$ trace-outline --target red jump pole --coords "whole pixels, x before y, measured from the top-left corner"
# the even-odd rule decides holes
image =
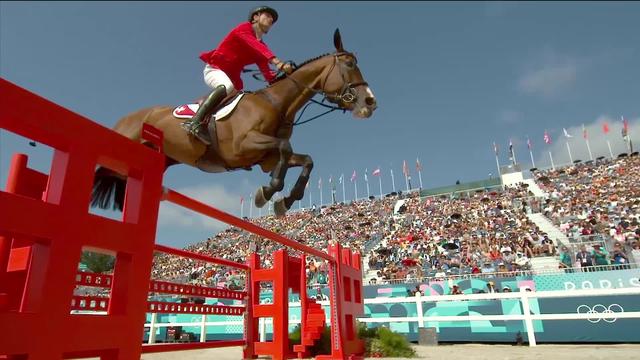
[[[298,250],[324,259],[335,263],[335,259],[326,253],[292,240],[273,232],[260,227],[252,223],[210,206],[165,187],[163,199],[191,210],[245,230],[277,242],[281,244]]]

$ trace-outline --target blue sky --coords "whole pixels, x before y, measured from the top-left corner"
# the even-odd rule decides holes
[[[640,40],[640,2],[541,2],[537,3],[495,2],[264,2],[278,9],[281,18],[264,40],[280,58],[299,62],[333,50],[332,33],[339,26],[346,49],[357,53],[360,68],[380,103],[375,115],[367,120],[355,120],[350,114],[334,113],[295,129],[291,141],[295,151],[312,155],[315,165],[310,186],[312,202],[319,204],[318,178],[324,179],[323,202],[329,201],[328,177],[358,171],[358,197],[367,196],[362,171],[381,167],[383,192],[391,192],[390,168],[394,170],[396,187],[403,190],[402,161],[408,161],[416,185],[415,160],[421,158],[424,188],[486,178],[497,170],[491,142],[498,142],[501,163],[506,164],[509,139],[513,140],[517,160],[527,169],[531,164],[525,137],[530,135],[537,167],[549,166],[548,150],[557,164],[569,162],[562,127],[575,137],[569,140],[574,159],[589,159],[580,128],[586,124],[594,157],[609,154],[601,128],[603,120],[612,128],[608,138],[615,154],[623,151],[620,115],[630,120],[631,138],[640,144]],[[180,105],[206,93],[199,53],[214,48],[232,27],[244,20],[256,2],[0,2],[0,76],[109,128],[121,117],[143,107],[162,104]],[[165,185],[239,215],[241,200],[270,179],[259,170],[211,175],[186,166],[177,166],[166,172]],[[204,239],[223,225],[163,204],[157,242],[180,247]],[[46,146],[30,147],[27,140],[4,131],[0,132],[0,180],[4,186],[11,153],[29,153],[34,168],[48,172],[52,152]],[[256,90],[264,85],[245,76],[245,89]],[[550,147],[541,141],[545,128],[555,141]],[[379,194],[377,179],[369,176],[372,194]],[[353,183],[346,182],[347,201],[354,197]],[[293,183],[297,170],[287,177],[287,186]],[[308,115],[319,114],[320,108],[307,110]],[[310,206],[308,193],[302,206]],[[250,212],[245,201],[244,216]]]

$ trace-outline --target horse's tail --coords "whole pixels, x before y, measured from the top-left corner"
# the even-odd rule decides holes
[[[103,209],[108,209],[112,204],[112,209],[121,211],[123,210],[126,185],[126,180],[121,176],[115,172],[105,167],[99,167],[96,171],[94,179],[94,184],[93,188],[91,206]]]

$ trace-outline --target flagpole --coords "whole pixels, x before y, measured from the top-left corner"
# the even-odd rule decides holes
[[[319,189],[320,193],[320,207],[322,207],[323,203],[323,194],[322,187],[321,185]]]
[[[527,134],[527,144],[529,152],[530,152],[530,156],[532,164],[532,168],[536,168],[535,163],[532,151],[532,147],[531,144],[530,139]]]
[[[566,143],[566,144],[570,160],[570,164],[574,163],[573,162],[573,160],[570,147],[568,140],[567,138]]]
[[[409,188],[408,177],[405,173],[405,179],[407,192],[409,192]]]
[[[342,174],[341,179],[342,179],[341,183],[342,181],[343,199],[343,204],[346,204],[346,200],[345,185],[344,174]]]
[[[354,179],[354,202],[357,201],[357,179]]]
[[[249,209],[250,215],[249,213],[249,218],[252,218],[253,201],[252,198],[253,194],[251,192],[249,196],[250,202]]]
[[[531,159],[532,163],[532,167],[535,168],[535,164],[533,154],[531,149],[529,149]]]
[[[329,179],[331,198],[331,204],[336,204],[335,185],[332,175],[330,175]]]
[[[585,141],[587,144],[587,149],[589,152],[589,159],[593,160],[593,154],[591,152],[591,146],[589,146],[589,140],[585,140]]]
[[[494,140],[493,145],[496,162],[497,170],[497,177],[500,178],[500,168],[498,154],[498,148],[496,143]]]
[[[588,139],[585,139],[585,140],[589,154],[590,160],[594,160],[593,157],[592,153]]]
[[[394,176],[393,171],[394,170],[390,169],[392,184],[392,188],[393,192],[396,192]]]
[[[630,154],[633,152],[632,143],[631,141],[630,132],[628,128],[628,121],[625,121],[624,116],[620,116],[623,123],[623,130],[625,135],[623,139],[626,141],[627,149],[628,153]]]
[[[610,156],[613,160],[614,156],[613,155],[611,146],[609,141],[607,138],[607,141],[608,149],[610,153]]]
[[[552,151],[547,152],[549,153],[549,155],[552,167],[552,170],[555,170],[555,167],[551,152]]]
[[[514,151],[513,146],[511,146],[511,151],[513,158],[513,164],[516,165],[517,163],[515,152],[515,149]]]
[[[245,217],[243,216],[244,206],[244,200],[241,201],[240,212],[240,218],[241,218]]]
[[[381,178],[381,174],[382,173],[378,174],[379,181],[380,193],[380,197],[382,200],[383,196],[382,189]]]
[[[368,180],[368,169],[365,169],[365,173],[364,175],[367,191],[367,199],[369,199],[370,195],[370,188]]]

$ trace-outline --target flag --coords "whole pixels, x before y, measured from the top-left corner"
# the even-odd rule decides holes
[[[368,169],[365,169],[364,176],[364,181],[367,182],[368,182],[368,176],[367,178]]]
[[[563,127],[563,132],[565,137],[568,138],[572,138],[573,136],[569,134],[568,133],[566,129],[564,128]]]
[[[607,122],[604,122],[603,125],[603,130],[604,134],[607,134],[609,131],[609,127]]]
[[[380,176],[381,172],[381,171],[379,167],[371,173],[373,174],[371,175],[376,176]]]
[[[351,177],[351,182],[354,182],[356,179],[356,171],[355,169]]]
[[[422,171],[422,167],[420,162],[418,158],[416,160],[416,169],[418,172]]]
[[[494,140],[493,144],[495,155],[498,156],[498,147],[496,143],[495,142]]]
[[[406,161],[407,160],[403,160],[403,173],[405,177],[408,177],[409,176],[409,172],[408,167]]]
[[[586,140],[588,138],[587,131],[584,125],[585,124],[582,124],[583,136],[584,139]]]
[[[320,177],[318,183],[318,188],[321,189],[322,187],[322,180]]]
[[[329,184],[332,184],[333,183],[332,176],[333,175],[330,175],[329,180]]]
[[[240,198],[240,204],[243,204],[244,200],[244,198],[242,195]]]
[[[341,174],[340,178],[339,179],[339,183],[342,184],[344,179],[344,174]]]
[[[547,131],[545,129],[544,136],[544,142],[547,144],[551,144],[552,142],[551,138]]]
[[[305,187],[306,188],[310,187],[309,186],[310,181],[308,180]]]
[[[529,150],[533,149],[532,148],[532,145],[529,138],[527,136],[527,145]]]
[[[622,118],[623,122],[622,135],[623,138],[626,138],[628,134],[628,129],[629,127],[628,120],[623,117]]]

